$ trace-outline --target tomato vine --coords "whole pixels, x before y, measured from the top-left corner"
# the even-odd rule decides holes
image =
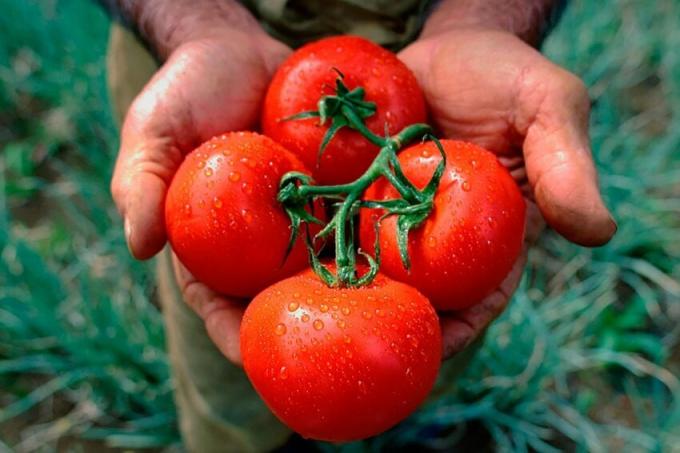
[[[278,200],[283,206],[291,221],[290,249],[297,239],[302,225],[311,223],[324,224],[305,209],[316,199],[321,198],[334,201],[335,212],[332,217],[313,238],[306,227],[305,232],[311,267],[328,286],[355,287],[369,284],[377,274],[380,264],[378,229],[381,221],[388,216],[397,216],[398,245],[403,265],[408,269],[410,265],[408,254],[408,235],[411,229],[418,227],[429,216],[433,206],[433,199],[446,166],[446,157],[442,146],[433,134],[430,125],[420,123],[409,125],[393,136],[379,136],[366,127],[364,120],[375,113],[376,105],[364,99],[365,91],[360,87],[350,90],[344,85],[342,72],[337,75],[335,94],[322,96],[318,103],[318,110],[303,112],[283,120],[298,120],[318,117],[322,125],[330,121],[330,125],[321,143],[318,156],[320,158],[325,148],[339,130],[346,127],[357,131],[380,149],[370,166],[360,177],[350,183],[335,185],[315,185],[308,175],[298,172],[289,172],[282,177],[279,188]],[[406,145],[415,141],[429,139],[436,143],[442,157],[425,189],[420,190],[403,174],[396,154]],[[355,220],[360,208],[381,209],[385,212],[376,224],[376,237],[373,256],[358,248],[355,239]],[[400,198],[380,201],[363,200],[362,196],[368,187],[382,176],[400,193]],[[317,240],[326,240],[334,235],[336,274],[320,261],[315,244]],[[369,265],[369,270],[361,276],[357,271],[357,255],[362,255]]]

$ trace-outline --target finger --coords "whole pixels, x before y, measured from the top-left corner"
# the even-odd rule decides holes
[[[502,313],[520,282],[526,261],[526,246],[520,257],[506,278],[496,290],[479,303],[469,308],[460,311],[440,314],[440,322],[443,344],[443,359],[449,359],[466,348],[481,334],[488,325]]]
[[[186,303],[202,318],[205,324],[207,334],[224,356],[235,364],[241,366],[242,362],[240,350],[240,327],[245,308],[244,304],[239,300],[222,297],[194,278],[173,253],[173,264],[178,283]]]
[[[546,221],[562,235],[573,242],[587,246],[597,246],[608,242],[616,231],[616,224],[603,201],[598,186],[596,170],[591,153],[588,135],[588,122],[590,105],[586,88],[578,78],[551,64],[547,63],[537,68],[525,71],[520,79],[517,103],[521,104],[516,121],[525,134],[524,149],[528,181],[533,189],[535,199]]]

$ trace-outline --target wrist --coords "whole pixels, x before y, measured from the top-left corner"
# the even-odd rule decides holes
[[[457,29],[482,29],[499,31],[512,34],[534,47],[538,47],[546,34],[558,19],[566,2],[562,0],[444,0],[438,4],[426,23],[421,34],[421,38],[427,38],[435,36]]]
[[[256,20],[244,7],[234,0],[174,0],[170,2],[163,0],[117,0],[122,13],[148,47],[160,60],[164,60],[176,49],[190,42],[208,40],[215,40],[232,37],[260,42],[264,42],[267,35]]]

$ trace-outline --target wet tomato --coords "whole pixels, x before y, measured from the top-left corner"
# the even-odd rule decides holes
[[[187,156],[176,173],[167,194],[165,216],[168,237],[174,251],[182,262],[196,278],[222,294],[238,297],[252,297],[263,288],[304,268],[308,262],[303,240],[298,240],[288,258],[283,262],[290,235],[290,220],[276,199],[280,179],[287,171],[297,171],[309,174],[302,163],[290,152],[269,138],[250,132],[237,132],[216,137],[203,144]]]
[[[525,202],[517,185],[508,171],[491,152],[472,144],[453,140],[441,140],[447,159],[446,169],[434,198],[434,208],[430,215],[418,228],[411,231],[408,242],[408,250],[411,263],[410,271],[406,270],[401,261],[397,240],[395,216],[382,221],[379,229],[381,253],[381,270],[391,277],[414,286],[427,296],[438,310],[458,310],[476,304],[498,287],[518,258],[522,248],[525,219]],[[406,177],[422,190],[428,182],[442,157],[433,141],[409,147],[401,152],[398,158]],[[362,249],[372,250],[375,237],[374,223],[382,215],[381,211],[364,209],[360,218],[360,234]],[[396,190],[384,179],[379,179],[365,192],[365,199],[382,200],[398,198]]]
[[[280,67],[273,78],[267,93],[262,114],[262,129],[264,134],[271,137],[299,156],[308,168],[313,169],[314,178],[321,184],[337,184],[352,181],[362,174],[370,164],[377,153],[378,148],[357,132],[345,127],[338,132],[326,148],[317,166],[317,158],[322,139],[330,124],[320,125],[318,118],[283,121],[288,117],[307,111],[316,110],[320,96],[334,94],[338,69],[344,76],[344,82],[350,90],[359,86],[365,88],[365,100],[376,103],[376,113],[366,119],[366,125],[373,133],[383,136],[386,128],[393,135],[409,124],[426,121],[426,109],[423,95],[413,74],[393,53],[363,38],[352,36],[337,36],[320,40],[302,47],[292,54]]]
[[[311,269],[277,283],[260,293],[248,306],[241,327],[241,349],[245,371],[257,391],[275,415],[291,428],[305,437],[329,441],[347,441],[373,436],[391,427],[409,415],[425,398],[433,386],[441,361],[442,340],[437,315],[427,299],[415,289],[379,274],[370,285],[357,288],[330,288],[317,277]]]

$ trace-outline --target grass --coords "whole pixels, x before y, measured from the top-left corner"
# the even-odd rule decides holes
[[[443,394],[394,430],[369,441],[337,447],[320,445],[324,450],[363,451],[418,447],[444,451],[469,445],[471,432],[477,444],[489,436],[493,448],[503,451],[612,451],[675,451],[680,443],[680,354],[677,347],[680,330],[680,58],[680,4],[674,1],[574,0],[545,46],[546,55],[585,78],[593,98],[592,139],[605,197],[619,223],[618,235],[608,246],[593,250],[579,249],[547,231],[531,254],[526,276],[509,309],[490,329],[483,349],[457,383],[442,378]],[[0,2],[4,12],[0,19],[0,185],[0,306],[0,448],[30,451],[63,446],[64,437],[100,439],[113,448],[163,447],[179,441],[161,320],[155,305],[152,267],[129,258],[118,219],[107,191],[118,139],[106,98],[104,64],[108,19],[87,0]]]

